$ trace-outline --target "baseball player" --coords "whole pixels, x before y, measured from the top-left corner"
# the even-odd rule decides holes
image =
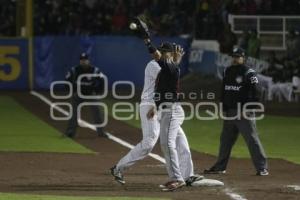
[[[145,41],[149,51],[153,56],[160,66],[161,70],[157,78],[155,94],[154,100],[156,105],[151,108],[147,114],[148,118],[152,118],[158,110],[161,112],[160,129],[160,138],[161,148],[166,161],[166,168],[169,176],[169,180],[167,183],[160,185],[163,191],[173,191],[187,184],[189,185],[195,181],[201,180],[203,177],[198,175],[194,175],[193,164],[189,147],[185,134],[181,127],[184,119],[184,112],[181,106],[178,102],[178,90],[180,74],[179,67],[178,65],[184,53],[182,48],[179,46],[174,46],[169,43],[163,43],[158,50],[151,43],[150,38]]]
[[[263,176],[269,175],[265,153],[257,133],[255,119],[251,120],[243,116],[239,119],[226,119],[223,123],[223,129],[221,135],[219,153],[217,161],[210,169],[203,171],[207,174],[224,174],[226,169],[231,152],[231,150],[238,136],[239,132],[241,133],[245,140],[251,155],[255,167],[257,172],[256,175]],[[222,94],[221,101],[223,105],[224,116],[229,117],[236,116],[238,113],[238,105],[242,106],[249,102],[258,102],[257,89],[258,83],[258,79],[254,70],[245,65],[245,53],[243,49],[235,48],[232,53],[233,59],[232,65],[225,70],[223,79]],[[246,114],[253,119],[255,113],[251,112]]]
[[[81,88],[82,95],[93,95],[98,93],[102,93],[104,88],[104,82],[103,75],[98,68],[91,65],[87,54],[83,52],[80,56],[80,63],[78,66],[72,67],[70,71],[68,71],[65,78],[72,84],[73,88],[72,105],[73,111],[73,115],[69,121],[67,129],[65,133],[66,136],[72,138],[76,135],[76,129],[78,125],[77,113],[77,109],[80,103],[88,101],[92,102],[96,100],[89,100],[81,98],[77,93],[77,88],[78,84]],[[103,120],[102,121],[102,116],[98,106],[90,106],[91,110],[93,114],[94,120],[96,124],[100,124]],[[89,74],[100,75],[96,77],[83,77],[80,83],[78,83],[78,77],[83,74]],[[98,127],[97,130],[98,136],[104,137],[108,137],[101,127]]]
[[[157,114],[152,112],[153,108],[155,108],[154,95],[155,97],[155,85],[157,80],[157,76],[160,72],[161,68],[156,58],[148,63],[145,70],[145,74],[144,87],[141,99],[140,110],[140,114],[143,136],[142,141],[137,145],[124,157],[119,161],[117,165],[111,168],[111,173],[114,177],[116,181],[122,184],[126,184],[125,183],[123,175],[123,171],[135,163],[135,162],[144,158],[150,153],[157,141],[159,134],[159,123],[157,119]],[[194,182],[202,179],[204,176],[194,175],[193,165],[190,154],[189,146],[186,138],[184,134],[182,129],[180,129],[181,134],[176,141],[179,150],[179,159],[181,163],[180,168],[183,175],[187,185],[190,185]],[[170,55],[172,55],[173,51],[173,45],[168,43],[161,46],[161,50]],[[146,45],[149,45],[149,34],[145,29],[143,37],[148,39],[145,40]],[[169,182],[160,186],[161,188],[166,189],[173,182]],[[153,49],[149,46],[149,51],[153,53]],[[166,46],[170,47],[172,48],[167,49]],[[181,59],[182,58],[178,59],[178,64]]]
[[[160,67],[156,61],[152,59],[147,65],[145,71],[144,87],[142,92],[141,101],[139,109],[143,138],[141,142],[139,143],[126,155],[111,169],[111,173],[115,178],[116,181],[122,184],[126,184],[123,176],[123,172],[128,168],[134,164],[139,160],[141,160],[147,156],[151,152],[157,141],[159,136],[159,123],[157,119],[157,114],[151,119],[147,119],[147,114],[149,110],[154,104],[154,96],[155,82],[157,75],[160,71]]]

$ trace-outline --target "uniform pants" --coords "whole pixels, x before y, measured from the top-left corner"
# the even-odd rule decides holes
[[[80,104],[84,102],[95,102],[95,100],[88,100],[78,97],[78,95],[74,95],[72,101],[73,114],[71,118],[68,123],[68,126],[66,131],[66,135],[70,137],[74,137],[76,133],[77,125],[78,127],[78,122],[77,109],[79,105]],[[103,122],[103,118],[99,108],[100,107],[96,106],[91,105],[89,107],[92,113],[94,121],[95,124],[99,124]],[[100,134],[103,132],[102,128],[100,127],[98,128],[97,129],[97,133]]]
[[[184,120],[184,112],[182,108],[178,103],[174,103],[168,108],[163,109],[161,112],[160,135],[160,139],[161,147],[163,153],[166,161],[166,167],[170,180],[176,181],[185,181],[188,177],[192,176],[194,172],[190,149],[184,132],[181,127]]]
[[[139,143],[120,160],[116,166],[116,168],[122,172],[134,164],[138,161],[143,159],[151,152],[157,141],[159,136],[159,123],[156,115],[151,119],[147,119],[147,114],[151,107],[156,106],[153,104],[145,102],[140,104],[140,110],[139,108],[140,114],[141,124],[143,137],[141,142]]]
[[[239,132],[241,133],[247,145],[254,165],[257,171],[259,171],[263,169],[267,169],[267,165],[266,156],[264,150],[257,133],[255,120],[251,120],[243,118],[238,120],[224,120],[223,124],[223,128],[220,139],[220,145],[218,159],[212,169],[217,170],[225,170],[231,153],[232,148],[236,141],[238,137]],[[254,114],[251,115],[254,117]]]

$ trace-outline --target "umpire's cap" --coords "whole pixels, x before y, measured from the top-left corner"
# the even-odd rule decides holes
[[[245,57],[245,53],[244,49],[237,47],[233,49],[231,56],[234,57]]]
[[[173,52],[174,50],[174,44],[168,42],[165,42],[161,43],[161,44],[158,48],[159,51],[166,52]]]
[[[80,56],[80,60],[88,60],[89,58],[88,54],[86,53],[81,53]]]

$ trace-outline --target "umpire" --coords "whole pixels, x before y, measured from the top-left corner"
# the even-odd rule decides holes
[[[257,172],[256,175],[260,176],[264,176],[268,175],[266,156],[258,135],[256,128],[256,122],[253,118],[255,113],[247,113],[248,117],[252,117],[252,121],[242,116],[241,118],[232,120],[224,119],[223,128],[220,139],[220,145],[218,158],[216,163],[209,169],[204,171],[205,174],[224,174],[228,163],[232,148],[238,137],[239,132],[241,133],[247,144],[252,160]],[[258,102],[257,88],[258,80],[254,70],[245,65],[245,53],[243,49],[239,48],[235,48],[232,53],[233,61],[232,65],[225,69],[222,87],[222,94],[221,101],[223,105],[223,109],[225,117],[230,117],[237,116],[238,112],[238,105],[242,107],[245,103],[252,102]]]
[[[66,79],[68,81],[72,84],[73,88],[72,106],[73,110],[73,115],[69,121],[67,129],[65,135],[71,138],[75,136],[78,123],[77,109],[79,105],[84,102],[96,102],[96,99],[85,99],[80,97],[77,93],[77,86],[80,86],[82,95],[95,95],[103,93],[104,89],[104,76],[97,67],[91,66],[88,55],[85,53],[80,54],[80,62],[78,66],[73,67],[67,72]],[[98,106],[89,106],[93,115],[94,121],[97,125],[103,122],[102,114]],[[104,137],[108,137],[107,134],[103,131],[102,127],[98,127],[97,130],[98,136]],[[79,84],[78,81],[79,76],[85,74],[88,76],[81,79]],[[91,78],[87,75],[97,75],[96,77],[92,76]]]

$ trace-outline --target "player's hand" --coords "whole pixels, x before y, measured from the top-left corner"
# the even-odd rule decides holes
[[[174,52],[174,56],[173,59],[175,63],[179,64],[181,61],[181,60],[185,53],[183,48],[179,45],[177,45],[175,44]]]
[[[149,120],[153,118],[156,113],[155,108],[156,107],[153,107],[148,111],[147,116],[148,121]]]
[[[175,45],[175,51],[174,49],[175,53],[174,51],[175,55],[179,56],[183,56],[185,53],[183,48],[179,45]]]

